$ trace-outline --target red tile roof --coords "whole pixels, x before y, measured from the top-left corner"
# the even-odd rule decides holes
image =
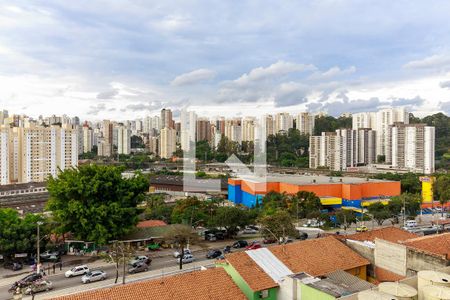
[[[280,260],[294,273],[305,272],[313,276],[322,276],[337,270],[349,270],[358,267],[369,265],[370,262],[342,243],[333,237],[322,238],[307,240],[284,245],[280,245],[269,247],[269,250]]]
[[[395,243],[399,243],[399,242],[418,237],[418,235],[409,232],[399,228],[390,226],[392,227],[387,227],[371,230],[364,232],[347,235],[343,235],[339,236],[339,239],[347,239],[361,241],[369,241],[374,242],[376,238],[384,240]]]
[[[247,298],[235,284],[223,268],[214,268],[203,271],[197,271],[151,280],[137,282],[124,285],[118,285],[113,287],[88,291],[56,298],[52,299],[63,300],[121,300],[125,299],[140,300],[156,299],[161,300],[174,300],[178,299],[189,300],[211,300],[209,299],[232,300],[238,299],[246,300]]]
[[[405,276],[399,275],[383,268],[377,267],[375,267],[375,276],[377,281],[380,282],[393,282],[401,280],[406,278]]]
[[[294,273],[305,272],[313,276],[321,276],[337,270],[349,270],[358,267],[369,265],[370,262],[333,237],[323,238],[301,241],[283,245],[272,246],[268,248],[274,255]],[[244,252],[238,252],[226,256],[227,262],[231,264],[243,278],[253,291],[258,291],[278,286],[278,284],[267,274]]]
[[[408,247],[413,248],[418,250],[445,257],[448,260],[450,260],[450,233],[441,234],[429,235],[408,240],[402,243]]]
[[[259,291],[279,286],[278,284],[256,264],[253,259],[248,256],[245,252],[236,252],[226,256],[226,261],[231,264],[233,268],[237,271],[244,280],[253,291]]]
[[[139,228],[143,228],[154,227],[165,226],[167,225],[164,221],[160,220],[146,220],[138,223],[137,226]]]

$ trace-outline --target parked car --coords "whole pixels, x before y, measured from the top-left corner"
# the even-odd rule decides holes
[[[407,225],[405,226],[409,228],[413,227],[417,227],[418,225],[416,221],[414,220],[407,220],[405,225]]]
[[[276,243],[277,241],[277,239],[273,238],[267,238],[263,239],[263,244],[269,244]]]
[[[259,231],[260,229],[258,226],[254,225],[248,225],[247,228],[249,228]]]
[[[5,262],[3,266],[4,266],[5,269],[9,269],[15,271],[21,270],[23,267],[22,263],[18,262]]]
[[[232,251],[231,248],[232,247],[228,245],[224,247],[223,252],[224,254],[229,253],[233,252]]]
[[[205,240],[213,242],[213,241],[217,241],[217,238],[215,234],[209,233],[205,235]]]
[[[248,242],[244,240],[238,240],[240,241],[236,241],[232,246],[234,248],[243,248],[248,246]]]
[[[146,263],[142,262],[137,262],[132,265],[131,266],[128,270],[129,273],[131,274],[148,271],[149,270],[149,266]]]
[[[319,221],[315,219],[308,219],[306,223],[302,225],[304,226],[302,227],[319,227],[324,225],[324,222],[323,221]]]
[[[189,255],[191,255],[192,254],[190,249],[184,249],[184,256]],[[179,251],[175,251],[174,253],[174,257],[177,258],[181,257],[180,256],[180,252]]]
[[[206,257],[208,259],[212,259],[220,257],[222,255],[222,251],[221,251],[218,249],[212,249],[207,252]]]
[[[194,255],[188,254],[186,255],[184,255],[184,257],[182,259],[183,264],[188,263],[190,263],[194,261],[196,259],[192,256]],[[178,258],[178,262],[179,262],[181,258]]]
[[[82,276],[81,280],[84,284],[97,281],[104,280],[105,280],[107,276],[105,272],[101,270],[96,270],[88,272],[86,274]]]
[[[308,234],[305,232],[299,232],[299,236],[298,234],[297,239],[304,240],[308,239]]]
[[[43,260],[47,261],[48,260],[58,260],[60,256],[60,255],[59,251],[52,251],[48,250],[40,254],[40,258]]]
[[[26,288],[24,293],[27,295],[28,295],[40,292],[52,290],[53,288],[52,282],[51,282],[47,280],[42,280],[30,285],[27,289]]]
[[[129,264],[132,265],[139,262],[142,262],[148,265],[150,265],[152,260],[151,258],[145,255],[141,255],[143,256],[139,256],[133,257],[135,258],[131,260]]]
[[[243,232],[245,234],[256,234],[259,232],[256,230],[248,227],[244,229]]]
[[[72,269],[65,272],[65,277],[68,278],[76,276],[78,276],[86,274],[89,272],[90,272],[90,270],[87,265],[79,265],[81,266],[76,266],[72,268]]]
[[[245,248],[247,249],[245,250],[253,250],[261,248],[261,246],[259,242],[255,241],[253,242]]]

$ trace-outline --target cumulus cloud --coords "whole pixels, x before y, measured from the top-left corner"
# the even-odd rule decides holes
[[[171,85],[176,86],[186,85],[199,83],[200,82],[213,79],[216,75],[216,72],[212,70],[206,69],[199,69],[183,74],[176,77],[171,83]]]
[[[388,101],[387,104],[394,106],[410,106],[408,107],[414,106],[418,106],[422,105],[425,101],[426,100],[420,97],[421,96],[417,96],[413,98],[395,98],[389,103]]]
[[[151,102],[149,103],[144,103],[130,104],[124,107],[123,109],[134,112],[145,111],[150,111],[161,108],[161,103]]]
[[[448,102],[440,102],[439,105],[440,110],[444,111],[446,114],[450,115],[450,101],[446,101]]]
[[[103,103],[98,103],[100,104],[90,106],[88,111],[87,112],[88,115],[98,115],[101,111],[105,111],[106,109],[106,105]]]
[[[440,82],[440,84],[439,84],[441,88],[445,88],[450,89],[450,81],[442,81],[444,82]]]
[[[96,98],[104,100],[113,98],[120,93],[118,89],[113,89],[111,90],[102,92],[97,94]]]
[[[442,55],[433,55],[420,60],[416,60],[406,63],[403,67],[407,69],[429,69],[442,68],[450,66],[450,55],[444,55],[440,54]]]
[[[306,85],[295,82],[288,82],[280,84],[280,85],[274,96],[275,106],[288,106],[301,104],[307,102],[307,96],[311,89]]]
[[[309,75],[309,79],[316,80],[324,80],[334,78],[340,76],[348,75],[352,74],[356,72],[356,67],[352,66],[346,69],[342,69],[337,66],[335,66],[331,68],[324,72],[314,72],[310,77]]]
[[[238,85],[246,85],[254,82],[285,75],[295,72],[307,71],[311,71],[316,70],[315,66],[311,64],[300,64],[289,62],[282,61],[278,61],[265,68],[264,67],[260,67],[252,69],[249,73],[244,74],[232,82]]]

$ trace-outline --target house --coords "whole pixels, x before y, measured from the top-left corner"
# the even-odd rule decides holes
[[[123,285],[119,285],[107,288],[96,289],[60,297],[53,299],[62,300],[121,300],[125,299],[142,300],[152,299],[165,300],[173,300],[177,299],[192,300],[212,300],[216,299],[225,300],[242,300],[247,299],[224,269],[220,268],[213,268],[205,270],[188,272],[176,275],[168,276],[156,279],[136,282]]]
[[[286,299],[284,289],[291,289],[291,287],[283,285],[287,276],[303,272],[315,277],[324,276],[332,272],[339,270],[343,270],[364,280],[366,279],[366,267],[371,263],[332,236],[323,238],[301,241],[284,245],[280,245],[242,252],[233,253],[226,256],[224,261],[219,262],[217,265],[223,267],[249,299]]]
[[[400,243],[409,239],[417,238],[418,235],[396,227],[391,226],[389,227],[380,228],[364,232],[347,235],[337,235],[336,237],[345,243],[349,247],[365,258],[370,261],[371,265],[367,267],[369,281],[374,282],[396,281],[405,278],[403,275],[397,274],[379,266],[375,266],[375,240],[381,241],[385,241],[389,243],[396,244]]]
[[[415,275],[418,271],[425,270],[437,270],[445,267],[450,266],[450,233],[445,233],[413,238],[397,243],[393,243],[385,240],[375,239],[375,267],[384,269],[401,276],[406,277]]]
[[[145,228],[154,227],[167,226],[167,223],[161,220],[144,220],[146,221],[141,221],[135,226],[138,228]]]

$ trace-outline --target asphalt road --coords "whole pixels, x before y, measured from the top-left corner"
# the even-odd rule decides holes
[[[80,285],[84,285],[81,281],[81,276],[74,277],[70,278],[65,278],[64,273],[53,275],[49,275],[48,278],[53,284],[53,290],[61,290]],[[174,267],[178,265],[178,261],[172,256],[165,256],[167,257],[154,258],[151,264],[150,270],[161,270],[163,273],[163,269],[169,267]],[[116,270],[114,265],[111,264],[104,267],[100,268],[107,273],[109,280],[105,281],[105,285],[111,284],[110,280],[115,278]],[[12,294],[8,292],[9,287],[10,289],[10,284],[0,287],[0,300],[7,300],[12,299]],[[197,261],[201,261],[206,260],[206,254],[207,250],[200,250],[193,253]],[[145,278],[147,272],[142,272],[135,274],[131,275],[127,273],[127,275],[131,281],[131,277],[134,280],[141,278]],[[118,283],[122,282],[122,267],[119,271],[119,278]],[[43,295],[46,293],[40,293],[36,295],[36,299],[41,298],[37,295]],[[214,263],[214,260],[210,260],[211,264]],[[189,267],[189,264],[185,264],[186,267]],[[98,269],[97,267],[92,269]]]

